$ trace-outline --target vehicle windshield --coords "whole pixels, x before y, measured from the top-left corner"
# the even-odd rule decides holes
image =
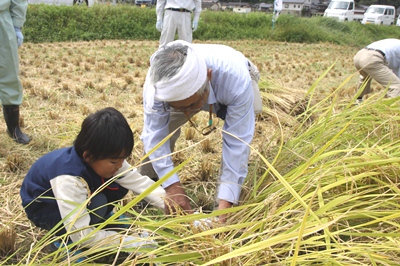
[[[348,8],[349,2],[347,1],[333,1],[329,4],[328,8],[331,9],[338,9],[347,10]]]
[[[370,13],[383,14],[385,9],[383,8],[373,7],[369,7],[366,12],[366,13]]]

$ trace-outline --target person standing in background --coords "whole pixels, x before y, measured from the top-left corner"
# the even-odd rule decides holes
[[[199,19],[202,8],[201,7],[201,0],[158,0],[156,7],[157,20],[156,25],[157,30],[161,32],[160,41],[160,47],[170,42],[174,41],[175,33],[178,32],[178,39],[192,43],[192,32],[197,31],[198,23]],[[193,11],[193,22],[191,21],[192,13]]]
[[[23,90],[21,82],[18,76],[19,68],[19,64],[18,47],[22,45],[23,41],[23,36],[21,29],[26,19],[26,15],[28,4],[27,0],[0,0],[0,99],[2,104],[5,121],[7,125],[7,132],[17,143],[26,144],[30,142],[30,138],[21,131],[19,124],[20,113],[19,111],[23,96]]]

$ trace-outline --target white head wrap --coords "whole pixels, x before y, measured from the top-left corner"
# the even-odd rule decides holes
[[[201,54],[194,49],[193,48],[192,44],[181,40],[177,40],[166,45],[169,46],[178,43],[188,46],[186,59],[183,65],[176,75],[168,80],[161,80],[153,84],[150,80],[149,71],[146,77],[146,81],[144,85],[144,96],[146,99],[146,108],[152,110],[155,100],[167,102],[184,100],[195,94],[202,86],[205,82],[207,77],[207,69],[205,61]],[[157,52],[150,58],[150,66],[157,53]]]

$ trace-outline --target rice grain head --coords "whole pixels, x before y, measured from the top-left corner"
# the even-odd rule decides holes
[[[16,242],[16,233],[13,226],[0,224],[0,256],[6,256],[15,252]]]

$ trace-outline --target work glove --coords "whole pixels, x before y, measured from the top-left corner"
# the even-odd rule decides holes
[[[148,232],[144,231],[135,237],[133,236],[124,236],[122,245],[126,248],[137,248],[131,253],[133,253],[137,256],[143,255],[144,253],[136,250],[138,247],[142,248],[153,249],[157,249],[158,245],[157,244],[154,240],[150,239]],[[147,255],[149,259],[155,259],[155,255]],[[160,265],[157,263],[152,263],[152,265]]]
[[[150,239],[150,238],[147,232],[142,232],[141,234],[134,236],[124,236],[122,245],[123,245],[124,248],[135,248],[139,247],[146,248],[155,249],[157,248],[157,244],[154,240]]]
[[[198,21],[194,20],[192,26],[192,30],[193,32],[197,30],[198,26]]]
[[[156,25],[156,29],[161,32],[163,27],[163,21],[161,20],[157,20]]]
[[[14,31],[15,29],[16,36],[18,47],[22,45],[23,41],[24,38],[20,27],[14,26]]]
[[[201,231],[204,231],[212,229],[220,223],[218,217],[212,217],[210,218],[205,218],[197,220],[196,219],[193,223],[193,226]],[[193,214],[197,214],[200,212],[196,212]]]

